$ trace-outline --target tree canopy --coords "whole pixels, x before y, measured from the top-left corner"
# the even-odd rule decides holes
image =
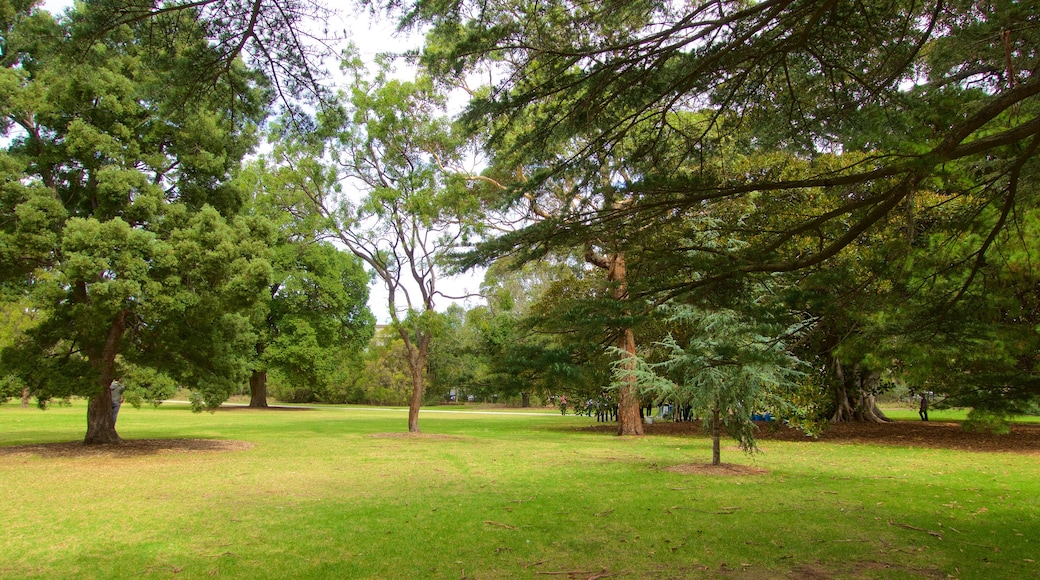
[[[91,396],[86,443],[118,442],[110,411],[109,383],[120,375],[124,363],[154,368],[199,391],[210,405],[220,404],[244,378],[250,341],[245,313],[271,277],[267,242],[271,226],[266,220],[237,216],[245,197],[233,178],[243,156],[256,144],[256,127],[268,102],[252,74],[235,64],[214,91],[189,99],[167,88],[167,73],[175,73],[184,59],[213,50],[200,30],[158,51],[144,29],[127,24],[82,51],[70,51],[69,42],[82,32],[85,20],[75,11],[58,21],[26,4],[5,19],[0,111],[8,144],[0,154],[2,193],[0,204],[0,270],[5,290],[27,294],[40,318],[19,342],[4,349],[3,363],[43,398],[73,394]],[[177,21],[190,31],[193,20]]]
[[[421,0],[409,5],[403,24],[431,26],[420,62],[445,82],[467,86],[475,79],[489,79],[473,95],[462,119],[474,134],[486,133],[491,176],[518,201],[564,185],[587,199],[625,198],[625,204],[566,204],[562,213],[485,242],[465,263],[486,263],[506,254],[532,260],[558,249],[607,238],[626,252],[629,295],[655,305],[677,299],[718,303],[720,295],[739,296],[747,284],[792,272],[789,283],[864,249],[888,263],[913,265],[891,270],[887,283],[900,289],[876,310],[914,315],[915,337],[973,333],[975,341],[994,334],[936,313],[973,300],[995,284],[993,263],[1005,263],[1026,280],[1038,279],[1031,266],[1013,266],[1003,246],[1028,231],[1037,188],[1037,147],[1040,143],[1037,10],[1012,0],[988,3],[985,11],[971,1],[879,2],[794,1],[673,3],[656,0],[586,4],[550,1],[528,4],[507,0],[450,3]],[[1027,347],[1008,357],[1016,371],[999,380],[1005,392],[1035,375],[1035,350]],[[957,245],[955,253],[934,251],[939,239]],[[510,178],[510,170],[523,166],[522,178]],[[939,368],[935,357],[920,367]],[[603,161],[624,158],[623,166]]]
[[[1036,112],[1036,14],[1019,2],[1000,2],[984,13],[972,2],[716,2],[678,5],[656,1],[575,6],[551,1],[529,6],[505,1],[475,3],[417,2],[409,21],[433,24],[422,62],[441,75],[466,75],[486,65],[496,79],[472,100],[464,119],[478,127],[492,120],[489,145],[497,156],[545,161],[545,171],[515,188],[537,189],[558,174],[581,169],[575,188],[599,180],[600,165],[590,162],[620,147],[642,172],[625,187],[637,201],[625,207],[581,209],[552,227],[552,235],[618,228],[631,235],[647,222],[687,220],[734,198],[755,201],[740,206],[742,221],[722,220],[711,227],[754,242],[736,250],[705,252],[690,270],[711,274],[689,278],[687,289],[745,273],[788,271],[819,264],[910,203],[922,191],[941,191],[944,198],[971,195],[998,206],[1017,195],[1035,154]],[[966,184],[950,166],[975,168],[975,179]],[[812,199],[785,213],[777,205]],[[545,158],[569,149],[566,159]],[[527,240],[519,234],[508,239],[519,244]],[[526,238],[550,235],[531,230]]]
[[[272,253],[272,276],[268,288],[252,313],[251,322],[257,338],[250,382],[251,398],[250,407],[266,407],[268,370],[274,371],[282,393],[292,393],[292,400],[325,400],[340,367],[352,358],[358,358],[372,337],[375,321],[368,305],[370,275],[366,272],[360,259],[324,240],[325,233],[319,221],[303,218],[292,210],[297,201],[286,173],[270,166],[268,159],[259,159],[247,165],[241,176],[241,185],[253,194],[246,212],[271,221],[276,230],[270,242]]]

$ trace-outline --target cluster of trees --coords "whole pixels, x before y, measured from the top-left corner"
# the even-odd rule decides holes
[[[641,434],[641,403],[670,396],[697,404],[702,415],[752,446],[744,418],[753,406],[789,417],[884,421],[873,397],[894,379],[953,404],[999,415],[1021,411],[1038,399],[1040,279],[1037,272],[1040,10],[1016,0],[857,1],[804,0],[586,3],[504,0],[387,2],[403,24],[426,33],[411,80],[395,77],[389,58],[370,70],[350,49],[342,56],[343,85],[325,86],[305,25],[321,6],[282,0],[221,0],[197,3],[92,2],[57,20],[21,0],[4,3],[0,108],[9,142],[0,159],[0,270],[7,295],[30,302],[34,321],[4,353],[12,382],[46,396],[94,390],[88,442],[115,437],[103,414],[107,385],[124,364],[151,369],[216,401],[246,374],[259,405],[269,369],[290,392],[351,399],[372,392],[401,402],[402,389],[355,383],[347,396],[341,377],[364,364],[375,376],[406,360],[410,432],[424,399],[455,389],[524,399],[566,393],[617,400],[619,434]],[[386,287],[393,333],[364,363],[319,354],[330,345],[358,356],[371,333],[362,265]],[[483,307],[437,313],[444,273],[487,266]],[[271,126],[271,150],[243,167],[268,113],[279,103],[284,112]],[[449,96],[463,92],[468,104],[460,115],[448,115]]]
[[[519,228],[487,239],[461,260],[464,265],[486,264],[506,256],[518,262],[575,255],[607,272],[598,290],[572,304],[570,320],[585,320],[609,332],[625,363],[618,386],[622,433],[638,432],[627,397],[643,357],[683,358],[660,353],[661,305],[684,306],[703,312],[740,312],[735,320],[788,321],[779,337],[809,368],[806,377],[827,389],[832,420],[885,420],[872,399],[889,376],[955,404],[995,413],[1019,412],[1040,395],[1037,373],[1037,147],[1040,143],[1037,9],[1019,2],[860,2],[796,1],[676,3],[660,1],[588,4],[499,1],[418,2],[408,7],[405,24],[430,27],[420,61],[444,85],[469,86],[474,79],[492,79],[475,90],[460,123],[483,144],[488,166],[470,187],[491,209],[528,218]],[[738,361],[721,355],[698,366],[705,373]],[[689,325],[671,321],[673,336],[683,335]],[[668,376],[681,389],[682,376]]]
[[[86,444],[119,442],[112,416],[109,384],[121,376],[151,399],[162,399],[174,384],[194,390],[201,405],[217,406],[248,379],[261,401],[268,369],[277,370],[283,379],[320,387],[347,350],[361,351],[371,334],[374,320],[367,307],[368,276],[355,258],[322,241],[306,223],[289,219],[271,203],[261,167],[243,170],[243,159],[257,146],[261,127],[274,97],[269,79],[223,53],[196,11],[175,10],[107,26],[103,3],[82,5],[59,18],[37,8],[34,1],[3,2],[0,15],[0,117],[6,145],[0,153],[0,277],[7,313],[13,304],[33,320],[7,339],[2,354],[5,395],[35,396],[40,402],[75,395],[89,396]],[[212,63],[210,78],[199,77],[200,63]]]

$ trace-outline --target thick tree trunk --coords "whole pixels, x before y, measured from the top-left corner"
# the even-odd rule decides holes
[[[619,387],[618,396],[618,435],[644,435],[643,421],[640,417],[641,406],[638,395],[638,388],[633,375],[627,374],[625,383]],[[619,337],[617,346],[626,352],[630,358],[625,364],[627,368],[634,365],[635,349],[635,343],[632,331],[626,328]]]
[[[720,413],[717,407],[711,412],[713,417],[711,430],[712,442],[712,465],[717,466],[721,464],[721,434]]]
[[[89,364],[99,372],[100,378],[97,393],[89,399],[87,411],[87,431],[83,443],[88,445],[121,443],[121,440],[115,429],[115,424],[112,414],[112,400],[110,386],[115,377],[115,359],[119,349],[119,343],[125,330],[126,312],[122,310],[111,324],[105,344],[100,350],[88,351]]]
[[[531,406],[530,394],[526,392],[521,393],[522,401],[521,405],[523,408],[527,408]]]
[[[831,418],[831,423],[848,422],[859,422],[882,423],[890,421],[877,405],[874,393],[880,378],[879,372],[862,369],[856,364],[848,373],[839,360],[833,359],[833,367],[837,380],[835,384],[835,411]]]
[[[112,401],[110,387],[111,379],[101,385],[97,393],[89,399],[87,415],[87,432],[83,443],[87,445],[112,444],[120,443],[121,439],[116,431],[112,415]]]
[[[21,408],[28,408],[29,404],[30,392],[30,388],[26,387],[22,389],[21,402]]]
[[[250,399],[249,408],[268,408],[267,395],[267,374],[266,370],[254,370],[249,380],[250,390]]]
[[[633,375],[628,373],[624,384],[619,388],[618,399],[618,435],[644,435],[643,422],[640,417],[640,404],[638,386]],[[627,282],[627,276],[624,253],[619,252],[611,255],[608,260],[607,282],[616,284],[614,291],[614,298],[625,303],[628,299]],[[629,360],[624,363],[628,366],[634,365],[636,350],[634,335],[631,328],[621,328],[617,341],[617,347],[627,353]]]

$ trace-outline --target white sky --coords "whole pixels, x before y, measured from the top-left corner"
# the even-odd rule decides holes
[[[358,48],[363,58],[370,61],[376,54],[386,52],[399,52],[419,45],[422,41],[421,37],[397,35],[393,21],[374,19],[367,14],[355,14],[344,11],[336,17],[341,22],[330,22],[328,28],[332,30],[349,30],[351,35],[350,39]],[[484,275],[483,271],[478,271],[471,274],[454,277],[438,277],[436,289],[448,296],[462,296],[477,292]],[[376,279],[370,287],[369,306],[380,324],[389,322],[389,314],[387,308],[387,292],[381,281]],[[44,0],[42,7],[53,14],[57,14],[72,6],[73,0]],[[441,297],[436,303],[437,309],[441,312],[455,301],[465,306],[474,306],[484,301],[477,299],[453,301]],[[407,70],[401,70],[402,75],[408,75]],[[403,299],[398,299],[398,304],[404,304]]]

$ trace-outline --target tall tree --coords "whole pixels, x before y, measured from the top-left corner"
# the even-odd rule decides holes
[[[620,146],[611,152],[592,156],[580,170],[564,172],[551,179],[536,178],[539,187],[512,187],[530,181],[530,177],[552,170],[553,165],[564,161],[582,146],[569,141],[559,153],[543,152],[536,158],[516,157],[510,151],[486,150],[487,166],[481,175],[472,175],[456,169],[455,175],[467,181],[471,192],[479,198],[491,222],[507,231],[514,228],[545,227],[583,221],[591,214],[613,211],[632,202],[625,190],[639,170],[627,162],[625,148]],[[635,354],[636,346],[633,311],[640,308],[632,303],[629,291],[631,268],[627,242],[610,232],[602,232],[583,240],[573,240],[573,245],[534,243],[535,247],[519,252],[526,257],[507,261],[520,267],[532,257],[546,258],[549,251],[561,256],[576,251],[587,263],[601,271],[609,291],[601,297],[603,310],[611,313],[611,317],[596,317],[602,325],[598,331],[618,348],[629,353],[628,360]],[[619,390],[618,435],[643,435],[638,388],[633,384]],[[480,258],[463,260],[463,264],[471,266],[477,261],[488,262],[516,250],[493,242],[485,245]],[[477,131],[478,140],[485,132],[482,126]],[[505,236],[508,245],[511,236]]]
[[[313,220],[302,219],[292,211],[296,202],[280,180],[277,172],[271,170],[262,159],[251,164],[242,176],[242,186],[251,191],[253,196],[249,211],[272,221],[277,227],[272,244],[272,279],[264,298],[251,316],[257,339],[253,367],[250,379],[250,407],[260,408],[267,407],[268,370],[276,370],[290,392],[322,393],[326,391],[339,365],[347,358],[359,356],[373,336],[375,319],[367,305],[369,277],[358,258],[318,239],[324,234]]]
[[[636,295],[663,301],[757,275],[798,271],[824,264],[891,218],[932,210],[917,203],[926,192],[939,204],[970,196],[975,208],[1000,208],[1001,213],[1032,207],[1040,129],[1037,8],[1029,3],[1001,0],[980,11],[976,2],[956,1],[835,3],[827,0],[747,2],[633,2],[577,5],[553,1],[528,4],[507,0],[444,3],[419,0],[409,5],[405,23],[432,25],[422,60],[436,74],[463,78],[484,66],[492,72],[490,86],[477,90],[464,118],[474,127],[491,127],[489,146],[515,159],[545,160],[544,170],[509,184],[519,195],[561,178],[590,182],[600,175],[595,159],[623,150],[627,164],[640,169],[620,188],[632,202],[582,214],[581,218],[529,226],[498,241],[498,249],[559,247],[610,236],[629,249],[657,229],[695,223],[701,234],[740,241],[726,246],[668,243],[639,257],[648,270],[673,274],[643,286]],[[1006,227],[1007,220],[993,220],[987,233],[975,238],[976,266],[995,249],[989,241]],[[980,224],[966,213],[955,229],[969,233]],[[562,150],[570,153],[561,159],[546,159]]]
[[[197,56],[211,50],[201,30],[164,51],[156,51],[140,28],[124,27],[82,52],[65,50],[85,29],[81,13],[73,12],[60,22],[28,5],[4,22],[3,80],[0,107],[9,144],[0,155],[4,196],[0,209],[0,224],[4,237],[2,284],[25,291],[41,319],[17,345],[4,349],[3,363],[44,396],[89,395],[86,444],[119,442],[111,413],[109,384],[120,373],[119,361],[159,369],[182,384],[201,390],[207,404],[219,404],[242,379],[249,341],[243,312],[255,301],[270,275],[266,244],[269,226],[264,220],[235,218],[244,197],[231,181],[243,155],[255,144],[255,128],[265,103],[254,76],[237,64],[206,98],[186,100],[167,88],[168,75],[176,76]],[[172,14],[171,25],[191,27]]]
[[[323,114],[318,130],[278,150],[284,170],[296,175],[298,191],[308,200],[305,209],[327,220],[327,232],[367,264],[387,290],[387,312],[408,353],[413,388],[409,405],[408,432],[420,432],[418,421],[424,390],[430,344],[439,323],[434,301],[441,295],[437,285],[444,257],[469,233],[465,218],[475,201],[459,195],[446,181],[440,165],[456,156],[456,146],[444,111],[444,101],[426,76],[408,82],[390,78],[390,63],[384,62],[371,78],[358,58],[346,59],[343,70],[351,76],[350,88],[342,97],[341,109]]]

